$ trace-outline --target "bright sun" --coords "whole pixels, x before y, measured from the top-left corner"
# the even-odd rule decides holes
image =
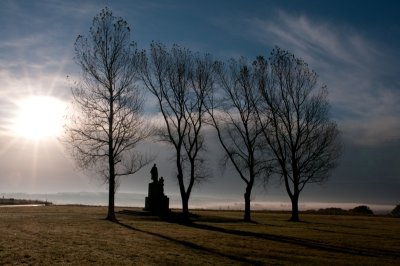
[[[63,101],[53,97],[47,96],[33,96],[17,102],[18,110],[14,119],[12,128],[15,134],[22,137],[39,140],[59,136],[62,131],[64,122],[63,121],[66,105]]]

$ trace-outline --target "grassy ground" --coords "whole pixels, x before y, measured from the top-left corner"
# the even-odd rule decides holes
[[[302,215],[304,222],[298,223],[288,222],[289,214],[283,213],[257,212],[253,214],[254,223],[241,222],[242,212],[195,211],[191,224],[185,225],[150,216],[138,209],[117,209],[119,223],[114,223],[104,220],[106,207],[52,206],[45,207],[26,207],[0,208],[0,264],[29,264],[52,265],[57,264],[84,265],[88,264],[107,265],[325,265],[398,265],[400,258],[400,219],[387,217],[335,216],[308,214]]]

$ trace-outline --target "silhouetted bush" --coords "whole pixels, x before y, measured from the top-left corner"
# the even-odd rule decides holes
[[[351,213],[358,214],[369,215],[373,215],[373,211],[367,206],[363,205],[359,206],[358,206],[350,210]]]
[[[347,212],[347,211],[340,208],[327,208],[323,209],[320,209],[319,208],[318,213],[324,214],[335,215],[346,214]]]
[[[396,217],[400,217],[400,204],[399,204],[391,211],[390,215]]]

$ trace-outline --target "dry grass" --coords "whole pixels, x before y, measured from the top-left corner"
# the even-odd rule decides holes
[[[185,225],[147,215],[138,209],[132,209],[128,212],[118,208],[119,223],[114,223],[104,220],[106,207],[51,206],[45,207],[20,207],[0,209],[0,264],[81,265],[91,264],[102,265],[278,265],[353,265],[357,264],[368,265],[396,265],[400,258],[400,219],[386,217],[336,216],[303,214],[305,222],[297,223],[288,222],[289,215],[285,213],[258,212],[253,214],[255,223],[245,223],[240,220],[242,216],[241,212],[194,211],[193,223]]]

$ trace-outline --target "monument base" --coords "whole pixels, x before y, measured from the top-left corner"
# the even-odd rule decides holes
[[[162,214],[169,213],[169,199],[167,196],[163,195],[159,197],[146,197],[145,200],[145,206],[144,210],[159,214]]]
[[[152,183],[149,184],[148,191],[148,195],[145,199],[145,206],[144,210],[152,212],[158,214],[164,214],[169,212],[169,198],[164,194],[163,183],[163,179],[159,180],[155,179]]]

